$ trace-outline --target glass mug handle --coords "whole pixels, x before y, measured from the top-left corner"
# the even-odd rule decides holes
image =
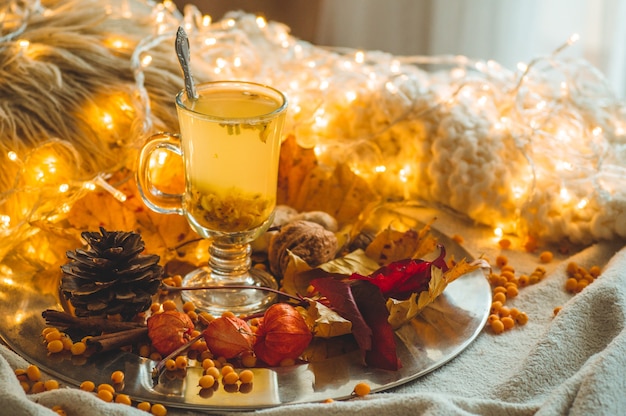
[[[137,184],[140,196],[148,207],[156,212],[164,214],[176,214],[183,215],[183,209],[182,204],[183,198],[183,194],[174,194],[163,192],[152,182],[149,166],[152,154],[156,151],[164,149],[182,157],[182,153],[179,136],[168,133],[159,133],[150,137],[141,150],[139,158],[137,173]]]

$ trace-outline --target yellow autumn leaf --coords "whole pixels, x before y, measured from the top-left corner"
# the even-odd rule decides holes
[[[436,249],[437,244],[437,240],[430,232],[430,225],[426,225],[422,230],[418,231],[411,229],[403,232],[389,228],[382,230],[366,248],[366,254],[371,258],[376,260],[380,266],[408,258],[422,258]]]
[[[321,303],[314,300],[309,300],[309,308],[306,309],[305,318],[307,324],[312,331],[314,336],[322,338],[330,338],[343,335],[350,334],[352,329],[352,323]]]
[[[425,308],[437,299],[445,290],[448,285],[458,278],[479,268],[484,268],[489,266],[484,260],[478,260],[471,263],[468,263],[463,259],[445,272],[436,267],[431,266],[431,278],[429,282],[429,288],[419,293],[413,293],[408,299],[404,300],[388,299],[386,305],[389,312],[388,321],[393,328],[396,329],[416,316]]]

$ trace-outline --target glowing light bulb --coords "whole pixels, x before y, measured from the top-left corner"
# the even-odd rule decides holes
[[[59,186],[59,191],[60,193],[64,193],[68,191],[69,189],[69,185],[65,183]]]
[[[540,100],[535,106],[536,109],[541,111],[542,110],[546,108],[547,104],[545,100]]]
[[[231,19],[226,20],[226,22],[225,23],[227,27],[232,28],[236,25],[236,24],[235,20],[231,18]]]
[[[236,67],[241,67],[242,63],[241,59],[238,55],[237,57],[235,57],[233,61],[233,65]]]
[[[262,16],[257,16],[256,19],[257,26],[262,29],[263,29],[267,26],[267,22],[265,18]]]
[[[559,194],[562,201],[567,203],[568,202],[571,200],[571,196],[569,192],[566,188],[562,187],[560,190]]]
[[[113,118],[110,114],[106,113],[105,112],[102,116],[102,121],[106,129],[111,130],[115,129],[114,128]]]
[[[0,225],[5,228],[9,228],[11,221],[11,217],[8,215],[0,215]]]
[[[387,169],[388,168],[384,165],[379,165],[375,167],[374,170],[377,173],[384,173]]]
[[[18,43],[19,47],[21,52],[26,52],[29,47],[30,43],[28,40],[19,40]]]
[[[151,64],[152,60],[153,59],[151,55],[145,55],[141,60],[141,66],[145,68],[146,67],[147,67]]]
[[[83,188],[90,191],[94,191],[96,189],[96,185],[92,182],[88,181],[88,182],[83,183]]]
[[[345,94],[345,96],[348,102],[350,103],[356,100],[357,96],[357,93],[354,91],[347,91]]]
[[[576,206],[577,208],[582,210],[583,209],[587,206],[589,201],[588,200],[587,198],[584,198],[580,200]]]
[[[593,136],[598,137],[603,133],[603,129],[601,127],[597,126],[598,127],[593,128],[592,132]]]
[[[320,144],[319,144],[314,147],[314,152],[317,157],[319,157],[324,154],[327,150],[327,146]]]
[[[13,151],[9,151],[7,154],[8,159],[15,162],[16,160],[17,162],[18,158],[17,153]]]
[[[495,237],[499,239],[503,237],[504,234],[502,228],[498,226],[499,227],[494,228],[494,233]]]
[[[212,19],[210,15],[204,15],[202,19],[202,23],[201,23],[203,27],[207,27],[211,25]]]
[[[410,175],[411,170],[410,166],[406,165],[399,171],[399,180],[404,183],[407,183]]]
[[[216,38],[212,37],[209,37],[204,40],[205,45],[208,46],[212,46],[216,44],[217,42]]]
[[[575,43],[580,39],[580,35],[577,33],[575,33],[571,35],[567,42],[568,45],[571,45]]]
[[[363,51],[357,51],[355,55],[355,62],[359,64],[360,64],[364,63],[365,59],[365,55]]]
[[[528,67],[528,65],[527,64],[523,62],[519,62],[517,65],[517,69],[522,72],[523,72],[527,71]]]

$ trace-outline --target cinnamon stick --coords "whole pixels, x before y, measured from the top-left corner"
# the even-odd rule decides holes
[[[113,333],[109,333],[92,337],[86,339],[87,347],[94,347],[97,352],[104,352],[109,351],[137,343],[147,338],[148,334],[148,330],[146,326],[141,328],[137,328],[124,330]]]
[[[137,322],[121,322],[113,321],[103,318],[82,318],[76,317],[68,313],[50,309],[42,311],[42,316],[46,321],[47,325],[56,327],[80,330],[89,334],[99,334],[103,332],[116,332],[140,328],[145,328],[145,325]]]

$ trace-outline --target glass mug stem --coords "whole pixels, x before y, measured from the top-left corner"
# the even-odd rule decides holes
[[[225,289],[182,291],[183,299],[194,302],[197,307],[216,314],[230,311],[236,314],[250,314],[262,311],[277,299],[274,293],[253,288],[261,286],[277,289],[278,285],[275,279],[265,271],[252,267],[250,243],[266,230],[273,220],[276,197],[281,132],[287,105],[285,96],[273,88],[249,82],[220,81],[197,85],[198,98],[190,101],[182,91],[175,97],[181,134],[159,133],[149,138],[140,153],[137,175],[139,193],[146,205],[157,213],[184,215],[193,229],[201,236],[211,240],[208,265],[193,271],[182,279],[185,286],[219,286]],[[184,163],[185,189],[184,194],[173,194],[161,191],[154,182],[151,173],[151,161],[158,150],[171,152],[181,157]],[[241,286],[252,287],[245,290]]]

